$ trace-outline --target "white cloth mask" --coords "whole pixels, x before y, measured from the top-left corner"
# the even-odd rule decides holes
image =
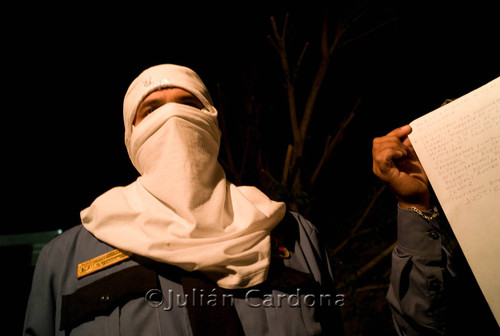
[[[270,231],[284,218],[285,204],[271,200],[255,187],[236,186],[228,181],[222,168],[217,160],[220,144],[220,132],[217,122],[217,113],[209,97],[203,101],[205,108],[200,109],[177,103],[167,103],[150,114],[138,126],[124,125],[130,130],[126,138],[127,148],[132,162],[141,175],[136,181],[125,187],[115,187],[97,198],[90,206],[81,212],[82,224],[97,238],[117,248],[161,262],[177,266],[189,271],[202,271],[217,282],[219,286],[230,289],[251,287],[265,281],[270,263]],[[148,69],[136,81],[146,74],[153,86],[157,73],[161,74],[156,82],[182,88],[199,97],[200,91],[193,90],[193,86],[206,89],[197,76],[185,76],[187,68],[169,65]],[[148,94],[129,90],[125,99],[142,99]],[[126,113],[132,113],[124,108],[124,120],[134,120]],[[136,108],[140,102],[128,103]],[[156,84],[155,90],[164,87]],[[188,80],[196,83],[182,83]]]

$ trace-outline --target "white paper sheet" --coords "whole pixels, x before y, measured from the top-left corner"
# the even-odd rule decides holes
[[[500,324],[500,76],[498,78],[452,102],[410,123],[413,130],[409,137],[411,141],[453,230],[483,293],[498,323]]]

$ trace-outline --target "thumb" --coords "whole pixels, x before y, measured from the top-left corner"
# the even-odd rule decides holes
[[[395,136],[400,139],[405,137],[409,135],[412,131],[412,130],[411,126],[407,125],[400,127],[395,129],[387,134],[387,136]]]

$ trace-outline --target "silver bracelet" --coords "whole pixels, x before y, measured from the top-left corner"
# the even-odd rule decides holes
[[[429,212],[432,212],[432,215],[428,216],[426,215],[420,210],[415,207],[413,207],[409,208],[409,209],[414,211],[423,218],[428,221],[430,221],[434,219],[440,215],[436,206],[434,206],[432,210],[429,210]]]

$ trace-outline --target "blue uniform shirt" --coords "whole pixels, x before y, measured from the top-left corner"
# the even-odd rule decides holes
[[[201,278],[196,276],[194,284],[186,288],[188,272],[136,256],[78,279],[76,265],[115,249],[98,240],[81,225],[68,230],[45,246],[41,252],[35,270],[24,326],[25,335],[142,335],[194,335],[198,323],[225,326],[231,326],[231,316],[235,316],[240,332],[246,335],[294,335],[343,334],[338,305],[344,300],[335,293],[333,279],[326,252],[320,245],[315,227],[300,215],[290,212],[272,233],[278,243],[278,253],[289,252],[273,259],[267,282],[251,288],[234,291],[225,291],[215,286],[202,288],[195,282]],[[214,314],[201,315],[200,311]]]

